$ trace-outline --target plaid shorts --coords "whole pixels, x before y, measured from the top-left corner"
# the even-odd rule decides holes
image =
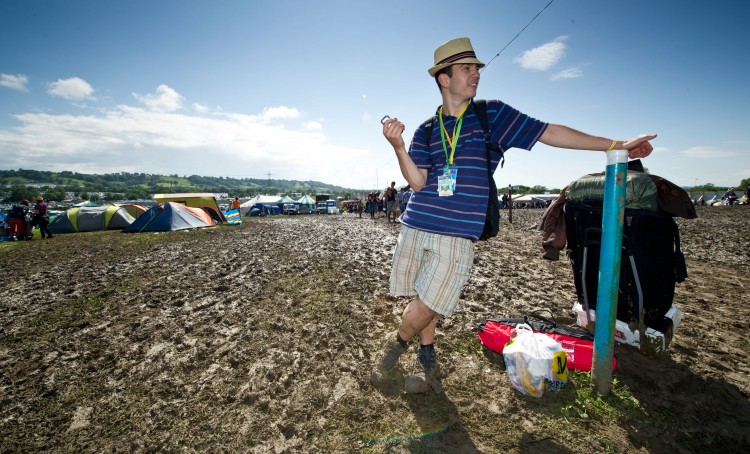
[[[456,310],[462,289],[468,280],[473,263],[475,248],[474,242],[469,239],[426,232],[402,225],[395,249],[390,279],[390,294],[397,296],[418,296],[430,309],[444,316],[449,316]]]

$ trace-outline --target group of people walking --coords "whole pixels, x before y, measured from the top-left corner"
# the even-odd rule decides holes
[[[6,231],[9,240],[15,241],[22,240],[31,240],[33,236],[32,233],[34,227],[38,226],[41,234],[41,238],[52,238],[53,236],[49,228],[48,205],[41,196],[37,197],[34,205],[30,207],[30,202],[25,199],[12,206],[8,211],[4,222],[7,224]]]
[[[391,182],[391,185],[381,192],[368,194],[367,200],[365,204],[365,212],[370,214],[370,218],[375,218],[376,213],[381,212],[385,212],[387,219],[389,223],[397,223],[399,214],[404,212],[407,204],[411,195],[410,187],[402,187],[399,191],[395,186],[396,182]]]

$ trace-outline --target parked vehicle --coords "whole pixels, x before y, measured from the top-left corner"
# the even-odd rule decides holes
[[[292,203],[287,203],[283,205],[283,211],[285,215],[299,214],[299,211],[298,206]]]
[[[317,206],[317,214],[339,214],[340,211],[337,205],[336,200],[328,200],[326,201],[322,201],[317,203],[316,208]]]

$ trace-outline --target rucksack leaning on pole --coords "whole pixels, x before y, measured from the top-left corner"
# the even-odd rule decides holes
[[[615,338],[620,342],[656,352],[666,350],[683,314],[673,303],[675,285],[687,279],[687,270],[680,246],[679,229],[672,216],[696,218],[695,210],[685,191],[657,176],[630,170],[627,175],[626,205],[624,210],[621,260],[616,315]],[[587,175],[569,185],[561,196],[564,202],[564,215],[568,255],[572,267],[578,302],[574,308],[578,314],[578,325],[591,327],[594,320],[597,300],[600,247],[602,231],[601,175]]]

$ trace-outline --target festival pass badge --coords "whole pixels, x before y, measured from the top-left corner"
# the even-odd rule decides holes
[[[438,196],[452,196],[455,192],[456,185],[457,169],[453,168],[446,167],[445,171],[443,175],[438,177]]]

